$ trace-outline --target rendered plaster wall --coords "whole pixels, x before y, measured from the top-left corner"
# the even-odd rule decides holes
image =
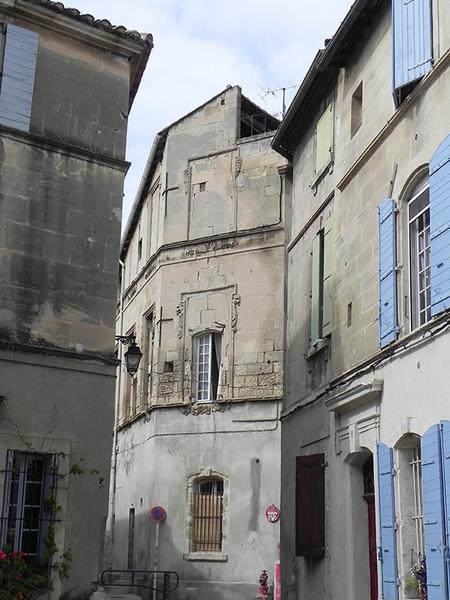
[[[279,503],[279,432],[277,420],[277,402],[264,401],[236,406],[214,406],[211,412],[193,414],[187,409],[169,409],[154,411],[144,420],[138,421],[130,428],[119,433],[118,442],[118,469],[114,542],[114,568],[127,569],[128,531],[129,508],[135,508],[135,528],[133,569],[152,569],[154,564],[155,525],[149,520],[149,509],[155,505],[162,505],[169,515],[160,530],[159,568],[178,571],[181,581],[180,590],[173,596],[177,600],[185,600],[187,588],[195,588],[198,600],[239,598],[251,600],[255,597],[258,577],[262,569],[267,569],[272,583],[279,536],[279,524],[272,524],[267,521],[264,513],[267,506]],[[221,560],[186,559],[189,552],[189,505],[187,483],[189,477],[206,469],[221,474],[227,482],[228,493],[224,498],[224,540]]]
[[[110,447],[106,441],[110,439],[113,426],[112,403],[115,368],[96,362],[59,358],[49,355],[1,351],[0,358],[1,401],[0,406],[0,466],[5,469],[7,450],[46,453],[58,456],[58,476],[56,503],[61,509],[56,516],[56,542],[60,553],[70,550],[72,558],[68,579],[56,586],[53,598],[58,598],[63,591],[78,593],[89,590],[92,583],[96,581],[101,567],[99,560],[106,517],[110,461]],[[79,465],[86,471],[82,474],[68,474],[73,465]],[[3,498],[4,476],[0,480],[0,497]]]

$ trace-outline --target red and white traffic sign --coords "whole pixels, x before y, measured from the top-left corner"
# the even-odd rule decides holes
[[[266,517],[269,522],[274,523],[278,522],[280,518],[280,510],[276,505],[272,504],[273,505],[268,506],[265,512]]]
[[[164,508],[160,506],[155,506],[151,508],[150,513],[150,517],[154,522],[159,523],[165,520],[167,516],[167,514]]]

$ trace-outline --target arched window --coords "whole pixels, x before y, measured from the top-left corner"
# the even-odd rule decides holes
[[[221,341],[222,337],[220,333],[212,332],[206,332],[196,337],[194,345],[195,361],[195,395],[196,401],[203,402],[209,402],[217,400],[219,394],[221,355]]]
[[[420,181],[413,191],[408,202],[408,230],[409,264],[410,299],[411,329],[417,328],[431,319],[430,259],[430,201],[428,177]]]
[[[222,479],[214,477],[196,480],[194,483],[192,512],[193,522],[190,549],[191,552],[222,552],[223,528],[223,505],[224,483]]]

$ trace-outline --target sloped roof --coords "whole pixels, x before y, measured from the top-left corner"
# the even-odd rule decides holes
[[[373,19],[380,11],[383,5],[387,5],[387,0],[356,0],[353,4],[333,37],[327,41],[324,49],[319,50],[310,67],[272,141],[272,148],[288,159],[292,159],[293,152],[299,143],[302,134],[311,123],[312,119],[320,107],[321,102],[335,82],[340,69],[354,52],[356,44],[361,40],[373,24]]]
[[[229,92],[239,86],[234,86],[228,85],[228,86],[202,104],[173,122],[160,131],[155,137],[148,157],[137,193],[128,218],[122,238],[120,256],[123,257],[127,250],[141,213],[142,207],[149,190],[153,173],[156,166],[162,157],[167,136],[169,132],[173,127],[202,109],[225,93]],[[245,96],[240,92],[241,102],[246,102],[262,112],[267,112]],[[279,123],[278,119],[270,115],[274,122]]]
[[[140,43],[144,46],[153,46],[153,39],[151,34],[142,34],[137,31],[128,29],[122,25],[114,26],[108,19],[96,19],[90,14],[83,14],[76,8],[67,7],[60,2],[56,2],[52,0],[26,0],[27,2],[47,8],[55,12],[74,19],[78,21],[107,32],[119,35],[133,40]]]

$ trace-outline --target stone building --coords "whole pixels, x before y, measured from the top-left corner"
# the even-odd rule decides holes
[[[260,572],[266,568],[272,580],[279,538],[278,524],[266,521],[265,508],[279,502],[279,413],[282,394],[282,341],[284,222],[281,176],[277,168],[285,163],[269,146],[278,121],[248,100],[238,87],[230,87],[157,134],[124,236],[121,256],[123,263],[117,334],[135,335],[144,355],[137,375],[131,378],[123,369],[119,376],[119,396],[114,473],[115,483],[111,504],[114,516],[113,565],[115,569],[162,569],[178,571],[181,581],[177,597],[203,599],[254,598]],[[158,557],[155,552],[156,531],[148,512],[156,504],[168,511],[160,530]]]
[[[287,227],[287,255],[286,384],[282,420],[282,541],[283,599],[302,598],[361,600],[418,598],[420,594],[410,570],[425,555],[428,599],[449,599],[448,551],[449,547],[449,373],[450,207],[450,4],[445,0],[357,0],[332,39],[317,55],[273,141],[273,147],[292,162],[291,220]]]
[[[29,559],[45,561],[46,547],[54,537],[57,549],[47,566],[52,579],[62,554],[70,550],[72,558],[68,577],[62,585],[56,584],[53,596],[84,591],[97,579],[98,556],[102,542],[107,505],[115,371],[114,326],[123,182],[129,164],[125,160],[127,118],[152,46],[151,36],[145,37],[48,0],[0,0],[2,71],[0,93],[0,482],[2,504],[0,546],[25,552]]]

